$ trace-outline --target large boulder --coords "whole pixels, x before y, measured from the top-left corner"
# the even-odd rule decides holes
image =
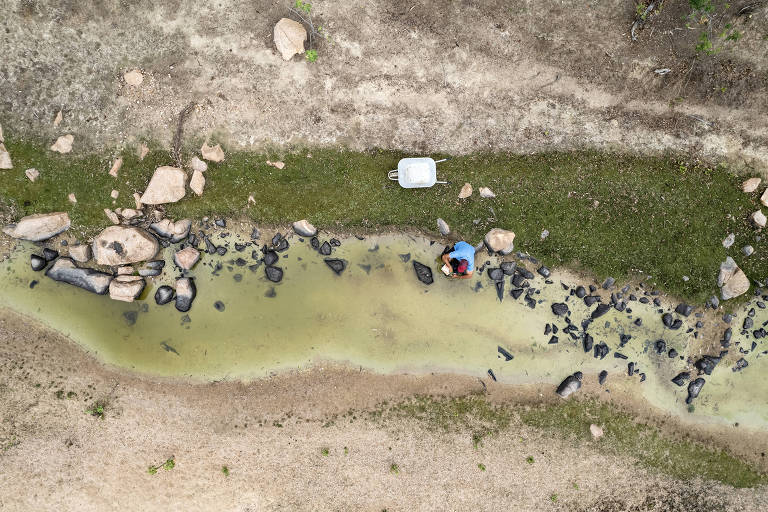
[[[300,54],[304,53],[304,42],[307,38],[307,34],[306,30],[302,24],[289,18],[281,18],[274,27],[273,36],[276,47],[284,60],[288,61],[296,54]]]
[[[132,302],[140,296],[145,286],[145,279],[139,276],[121,275],[112,280],[109,286],[109,294],[111,299],[127,302]]]
[[[510,254],[514,249],[514,243],[515,234],[514,232],[498,228],[492,228],[486,235],[484,239],[485,244],[491,252],[498,252],[504,255]]]
[[[727,257],[725,261],[721,263],[718,279],[718,285],[721,289],[721,296],[724,301],[746,293],[750,287],[750,283],[748,278],[731,257]]]
[[[178,168],[167,166],[163,166],[156,169],[146,189],[140,199],[140,203],[155,205],[176,202],[185,196],[186,175],[184,171]]]
[[[175,306],[178,311],[183,312],[189,311],[196,296],[196,288],[192,278],[179,278],[176,282],[176,297]]]
[[[24,217],[14,224],[10,224],[3,229],[3,232],[12,237],[32,241],[41,241],[46,240],[70,228],[70,218],[66,212],[55,212],[44,214],[36,214]]]
[[[189,270],[196,264],[200,257],[200,252],[196,249],[192,247],[188,247],[176,252],[174,255],[174,261],[176,265],[185,270]]]
[[[313,237],[317,235],[317,229],[305,219],[293,223],[293,229],[299,236],[308,237]]]
[[[112,275],[88,268],[78,268],[70,258],[63,257],[57,259],[54,264],[50,267],[46,273],[47,276],[56,281],[64,282],[84,289],[91,292],[102,295],[107,293],[113,278]]]
[[[185,239],[189,233],[192,221],[188,219],[184,219],[174,222],[169,219],[163,219],[158,222],[154,223],[149,226],[149,229],[162,238],[168,239],[173,243],[177,243]]]
[[[140,228],[127,226],[111,226],[104,229],[94,240],[92,244],[92,252],[97,263],[101,265],[117,266],[139,262],[153,259],[161,247],[156,238],[146,231]]]

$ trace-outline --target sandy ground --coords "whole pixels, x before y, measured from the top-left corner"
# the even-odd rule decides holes
[[[628,33],[636,14],[633,2],[532,1],[510,2],[494,1],[389,0],[381,2],[313,1],[315,19],[331,38],[318,44],[319,61],[311,65],[299,57],[285,63],[275,51],[271,31],[278,19],[288,15],[289,0],[245,0],[97,1],[10,0],[4,3],[0,37],[4,54],[0,69],[0,118],[7,133],[27,133],[50,139],[67,132],[75,134],[75,151],[133,144],[142,136],[170,144],[179,110],[192,101],[198,106],[187,122],[187,134],[199,138],[213,135],[235,149],[290,144],[342,144],[357,149],[384,147],[421,153],[490,150],[535,151],[551,149],[593,148],[660,153],[673,150],[768,170],[768,72],[764,57],[768,48],[768,8],[763,3],[751,16],[717,15],[710,23],[716,34],[728,23],[744,35],[737,43],[717,39],[718,55],[694,57],[699,29],[698,21],[685,18],[691,12],[686,2],[666,2],[660,15],[652,16],[634,43]],[[144,82],[136,88],[123,82],[123,72],[136,68],[144,72]],[[57,129],[51,122],[61,108],[65,119]],[[662,77],[653,72],[661,67],[672,70]]]
[[[0,510],[260,510],[497,510],[512,506],[516,510],[662,510],[760,510],[768,495],[766,490],[736,490],[705,482],[681,482],[645,471],[626,459],[601,453],[598,442],[564,442],[513,421],[513,426],[473,448],[469,432],[438,432],[407,418],[378,422],[364,414],[386,400],[391,403],[415,395],[447,396],[481,392],[479,380],[461,376],[380,376],[347,369],[324,368],[247,383],[191,383],[141,377],[105,367],[66,338],[35,326],[13,313],[0,314]],[[531,400],[537,390],[524,393],[491,386],[488,391],[497,398],[514,394],[520,401]],[[83,413],[96,399],[107,399],[104,421]],[[174,457],[176,468],[150,475],[146,468]],[[228,477],[221,472],[224,464],[231,470]],[[395,463],[400,473],[390,472]]]

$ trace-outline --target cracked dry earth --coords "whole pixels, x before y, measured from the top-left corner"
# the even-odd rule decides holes
[[[288,13],[288,0],[167,0],[102,0],[97,2],[10,0],[4,4],[0,33],[4,53],[0,68],[0,116],[7,132],[52,138],[67,131],[76,134],[76,151],[127,145],[145,137],[169,146],[179,111],[192,101],[198,105],[186,123],[187,132],[201,138],[213,136],[235,149],[291,144],[342,145],[355,149],[381,147],[421,153],[502,150],[521,152],[590,148],[657,153],[680,150],[708,160],[724,160],[762,172],[768,171],[768,39],[768,5],[760,4],[749,17],[736,15],[736,7],[712,22],[714,29],[730,23],[744,34],[738,42],[719,42],[720,51],[714,56],[694,55],[699,31],[687,29],[688,2],[667,2],[660,14],[652,16],[634,43],[628,33],[636,12],[633,2],[558,1],[396,0],[380,2],[314,1],[313,15],[330,37],[317,45],[319,60],[313,65],[298,56],[285,63],[272,42],[272,26]],[[123,73],[139,68],[145,79],[139,87],[125,84]],[[65,116],[57,129],[52,122],[60,108]],[[658,67],[672,70],[662,77],[653,72]]]

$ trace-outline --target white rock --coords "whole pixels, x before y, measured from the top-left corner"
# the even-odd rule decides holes
[[[141,202],[141,196],[137,193],[133,193],[133,197],[135,201],[135,207],[137,210],[141,210],[143,208],[143,204]]]
[[[135,270],[134,270],[133,266],[127,265],[129,266],[121,266],[117,268],[117,275],[129,275],[133,274]]]
[[[721,263],[718,279],[718,284],[721,288],[721,296],[723,300],[727,300],[743,294],[747,292],[750,286],[749,280],[742,270],[737,266],[735,262],[731,257],[727,257],[725,261]]]
[[[114,279],[112,275],[89,268],[78,268],[70,258],[62,257],[56,259],[53,265],[47,270],[45,275],[57,281],[64,282],[79,287],[96,294],[103,294],[107,293],[110,283]]]
[[[225,156],[223,150],[219,144],[212,147],[207,145],[205,142],[201,148],[201,154],[203,159],[214,162],[220,162],[224,160]]]
[[[755,191],[761,182],[761,178],[757,177],[753,177],[746,180],[742,183],[742,191],[746,193],[750,193]]]
[[[173,167],[167,166],[163,166],[156,169],[146,189],[140,199],[140,203],[154,205],[176,202],[185,196],[186,175],[183,170]]]
[[[145,281],[142,277],[138,276],[119,275],[110,282],[109,289],[109,294],[111,299],[127,302],[132,302],[140,296],[145,286]]]
[[[465,183],[460,192],[458,198],[460,199],[464,199],[469,197],[472,195],[473,191],[472,185],[469,183]]]
[[[0,169],[12,169],[13,166],[10,154],[2,142],[0,142]]]
[[[298,221],[294,222],[292,226],[294,231],[300,236],[307,237],[312,237],[317,235],[317,229],[305,219]]]
[[[126,83],[131,86],[138,86],[142,84],[144,78],[142,73],[138,70],[134,69],[134,70],[124,73],[123,77]]]
[[[602,438],[604,434],[603,429],[599,426],[591,423],[590,427],[590,431],[592,435],[593,439],[597,439]]]
[[[255,205],[256,203],[255,199],[253,195],[249,195],[247,199],[247,203],[248,205],[253,204]]]
[[[446,221],[445,222],[442,218],[438,218],[437,221],[437,226],[439,231],[441,235],[446,236],[450,234],[450,228]]]
[[[69,202],[73,203],[74,204],[78,202],[74,193],[70,193],[67,197]]]
[[[70,228],[70,218],[66,212],[55,212],[46,214],[35,214],[21,218],[18,222],[7,226],[2,231],[13,238],[33,241],[41,241],[46,240]]]
[[[148,153],[149,149],[147,145],[143,143],[138,147],[137,151],[137,155],[138,155],[140,161],[144,159]]]
[[[515,234],[514,232],[498,228],[492,228],[486,235],[484,239],[486,245],[491,252],[499,252],[505,255],[511,253],[514,249],[514,243]]]
[[[53,124],[53,125],[55,128],[59,126],[63,119],[63,115],[61,110],[59,110],[54,119]]]
[[[190,161],[188,165],[191,170],[193,171],[206,172],[208,167],[207,163],[195,156]]]
[[[71,152],[74,139],[74,135],[69,134],[62,136],[58,137],[56,141],[50,148],[51,151],[58,152],[64,154]]]
[[[167,238],[173,243],[179,242],[188,236],[192,223],[190,219],[183,219],[173,223],[170,219],[165,218],[149,226],[150,230],[152,231],[162,238]]]
[[[117,199],[119,195],[119,191],[114,189],[113,189],[110,194],[110,197],[113,199]]]
[[[754,249],[751,245],[747,245],[743,247],[742,248],[742,253],[747,257],[753,254],[754,253]]]
[[[119,156],[113,163],[113,164],[109,172],[110,175],[116,178],[118,176],[118,172],[120,169],[123,163],[123,159]]]
[[[0,123],[0,143],[4,142],[4,138],[2,126]]]
[[[122,226],[111,226],[104,229],[94,240],[92,244],[93,255],[97,263],[103,265],[115,266],[129,264],[153,259],[159,250],[160,246],[156,238],[144,230],[136,227]]]
[[[105,207],[104,212],[108,218],[112,223],[114,225],[120,224],[120,220],[117,214],[110,209],[106,208]]]
[[[205,179],[203,173],[198,170],[194,170],[189,185],[191,190],[198,196],[201,196],[204,190],[205,183]]]
[[[185,270],[189,270],[196,264],[200,257],[200,252],[196,249],[192,247],[188,247],[176,252],[174,255],[174,261],[176,265]]]
[[[761,210],[759,210],[750,215],[750,219],[755,226],[759,228],[764,228],[768,220]]]
[[[281,18],[274,27],[273,36],[276,47],[284,60],[288,61],[296,54],[300,54],[304,53],[304,42],[307,38],[307,31],[301,23],[287,18]]]
[[[540,237],[542,241],[546,239],[549,235],[550,233],[548,230],[544,229],[541,234]]]
[[[735,235],[731,232],[722,242],[723,247],[726,248],[730,248],[733,244],[735,241]]]
[[[143,212],[139,210],[127,208],[124,208],[120,213],[121,216],[126,220],[130,220],[138,217],[143,216]]]
[[[75,246],[69,246],[69,256],[75,261],[83,263],[89,261],[91,258],[91,249],[90,245],[86,244],[83,244]]]
[[[266,163],[267,164],[281,170],[285,167],[285,163],[281,161],[274,161],[267,160]]]
[[[479,189],[479,193],[482,198],[493,198],[497,196],[492,192],[490,188],[486,187],[482,187]]]
[[[760,203],[761,202],[763,206],[768,206],[768,187],[763,193],[760,199]]]
[[[25,175],[31,182],[35,182],[40,175],[40,173],[37,169],[33,168],[32,168],[25,170]]]

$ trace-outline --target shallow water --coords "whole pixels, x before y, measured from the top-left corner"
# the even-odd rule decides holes
[[[195,277],[198,294],[189,315],[177,312],[173,305],[157,306],[152,298],[157,285],[172,284],[177,275],[170,260],[172,249],[166,249],[167,265],[163,275],[149,285],[145,300],[125,304],[53,281],[29,268],[29,256],[34,247],[23,243],[0,267],[3,285],[0,291],[0,305],[21,312],[65,334],[108,363],[146,373],[211,379],[260,377],[281,370],[334,361],[383,372],[452,372],[487,377],[489,368],[501,383],[560,382],[565,376],[580,369],[590,381],[604,368],[610,373],[605,388],[631,386],[651,404],[691,421],[733,423],[764,429],[768,423],[768,379],[761,378],[768,368],[758,349],[746,356],[750,366],[738,374],[730,371],[737,356],[716,366],[690,413],[685,403],[687,385],[679,388],[668,380],[686,367],[684,361],[654,354],[653,342],[660,338],[687,358],[687,327],[698,320],[692,315],[678,332],[664,329],[655,307],[630,301],[631,314],[612,309],[588,328],[596,343],[604,340],[612,350],[603,361],[582,352],[581,343],[558,331],[559,343],[550,345],[543,326],[554,321],[561,329],[567,324],[561,319],[556,320],[549,306],[568,297],[556,272],[547,286],[539,275],[530,284],[539,290],[535,310],[509,296],[509,277],[503,302],[499,302],[494,286],[486,275],[463,281],[448,280],[434,269],[435,281],[430,287],[416,280],[412,260],[435,266],[435,259],[443,248],[423,238],[398,235],[343,240],[331,257],[347,259],[347,269],[338,277],[308,243],[293,235],[290,249],[279,258],[286,277],[278,285],[268,282],[262,266],[250,271],[252,246],[241,252],[234,251],[235,235],[225,240],[230,250],[224,257],[206,255],[189,274]],[[573,323],[579,326],[590,310],[573,295],[568,301]],[[642,384],[638,375],[627,377],[627,363],[633,360],[647,378]],[[732,353],[738,352],[740,320],[734,320]],[[619,350],[619,333],[631,333],[633,339]],[[509,363],[497,352],[500,345],[515,356]],[[760,311],[754,321],[757,328],[768,316]],[[615,349],[628,356],[627,360],[613,358]],[[213,307],[216,300],[225,304],[222,312]],[[243,267],[233,262],[238,256],[248,263]],[[215,233],[214,244],[225,243]],[[478,258],[478,267],[487,259],[484,255]],[[632,324],[640,316],[643,326]],[[216,262],[223,267],[214,273]]]

